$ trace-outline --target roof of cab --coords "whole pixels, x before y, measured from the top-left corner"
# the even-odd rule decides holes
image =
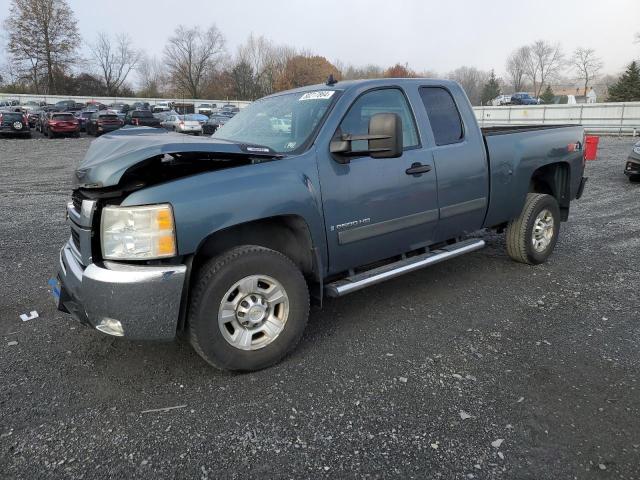
[[[456,81],[419,77],[421,78],[386,78],[366,79],[338,81],[332,85],[324,84],[316,84],[278,92],[269,96],[275,96],[283,94],[321,90],[325,90],[346,91],[354,88],[369,87],[373,88],[381,86],[398,85],[421,85],[438,83],[438,85],[449,86],[457,85]]]

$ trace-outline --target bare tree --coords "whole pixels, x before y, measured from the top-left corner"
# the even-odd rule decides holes
[[[117,95],[130,73],[136,66],[140,58],[140,52],[131,47],[131,38],[125,34],[117,35],[113,43],[111,37],[107,34],[101,31],[98,35],[95,43],[89,46],[93,61],[98,70],[102,80],[105,85],[107,95],[113,96]]]
[[[576,71],[578,79],[582,80],[584,84],[584,94],[586,97],[588,86],[597,76],[603,66],[603,62],[597,57],[596,58],[595,50],[587,48],[580,47],[575,50],[572,57],[571,62],[574,70]]]
[[[535,97],[539,96],[544,85],[552,80],[557,74],[564,61],[563,53],[559,44],[551,44],[543,40],[538,40],[528,47],[528,56],[526,66],[527,74],[533,85],[533,93]]]
[[[204,32],[198,27],[188,28],[182,25],[177,28],[165,47],[164,52],[165,63],[168,70],[171,81],[179,92],[189,95],[193,98],[198,98],[201,88],[209,75],[213,73],[223,58],[225,41],[222,34],[214,24]]]
[[[36,91],[40,92],[41,88],[40,83],[42,77],[48,93],[55,93],[56,74],[66,70],[77,61],[76,49],[80,39],[77,27],[77,22],[66,0],[11,0],[11,4],[8,17],[3,24],[9,35],[9,40],[7,49],[13,62],[32,79]]]
[[[512,52],[507,59],[506,66],[507,77],[509,83],[513,88],[515,93],[524,90],[524,83],[527,73],[527,69],[529,61],[529,51],[528,47],[520,47]]]
[[[447,78],[457,81],[465,91],[472,105],[480,105],[482,90],[490,75],[489,72],[479,70],[474,67],[469,67],[463,66],[449,73]]]
[[[164,78],[161,66],[156,57],[151,57],[142,53],[141,54],[136,69],[138,74],[139,88],[138,94],[143,97],[151,98],[160,97],[164,94],[162,87],[164,82]]]

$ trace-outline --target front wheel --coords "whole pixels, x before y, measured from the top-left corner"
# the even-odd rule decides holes
[[[275,364],[296,346],[306,325],[309,312],[309,294],[305,279],[300,271],[289,258],[278,252],[263,247],[248,245],[234,248],[211,260],[202,267],[194,288],[188,319],[191,343],[197,352],[209,363],[215,367],[226,370],[251,371],[262,369]]]
[[[560,223],[560,210],[556,200],[552,195],[533,193],[529,193],[526,198],[525,204],[519,217],[510,221],[507,227],[506,236],[507,253],[514,260],[522,263],[533,264],[539,264],[545,262],[552,253],[558,238]]]

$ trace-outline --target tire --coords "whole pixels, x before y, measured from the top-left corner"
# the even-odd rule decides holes
[[[53,139],[54,137],[53,131],[49,130],[47,131],[47,135],[49,139]]]
[[[528,193],[520,216],[510,221],[506,230],[506,243],[508,255],[515,261],[528,264],[540,264],[545,262],[552,253],[558,238],[560,226],[560,210],[556,200],[552,195],[533,193]],[[534,239],[534,228],[539,227],[536,239]],[[547,221],[550,216],[552,222]]]
[[[190,342],[198,354],[214,367],[224,370],[243,371],[253,371],[266,368],[278,362],[296,346],[305,328],[309,313],[309,295],[307,285],[301,272],[289,258],[278,252],[259,246],[246,245],[231,249],[203,265],[194,286],[190,303],[188,321]],[[269,319],[246,328],[240,325],[239,310],[248,306],[246,299],[254,302],[252,308],[257,306],[258,312]],[[261,331],[272,317],[284,318],[281,329],[273,337]],[[279,285],[282,294],[279,304],[266,306],[269,296],[262,296],[260,291],[267,292],[267,285],[272,292]],[[248,279],[258,278],[253,288],[235,287]],[[244,348],[234,345],[231,337],[248,338]],[[256,314],[249,309],[243,319],[248,323],[259,319],[249,320],[250,315]],[[228,309],[224,311],[223,304],[226,297]],[[253,290],[258,294],[248,294]],[[263,302],[261,307],[256,300]]]
[[[639,183],[640,181],[640,175],[635,174],[633,175],[629,175],[629,181],[633,183]]]

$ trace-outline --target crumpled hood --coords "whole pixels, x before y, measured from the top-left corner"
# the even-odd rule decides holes
[[[194,137],[149,127],[124,127],[118,130],[104,135],[92,142],[84,158],[77,167],[75,178],[77,186],[90,188],[105,187],[116,185],[126,170],[144,160],[159,155],[180,152],[213,152],[234,155],[252,155],[261,156],[260,152],[247,152],[247,147],[233,142],[207,137]]]

